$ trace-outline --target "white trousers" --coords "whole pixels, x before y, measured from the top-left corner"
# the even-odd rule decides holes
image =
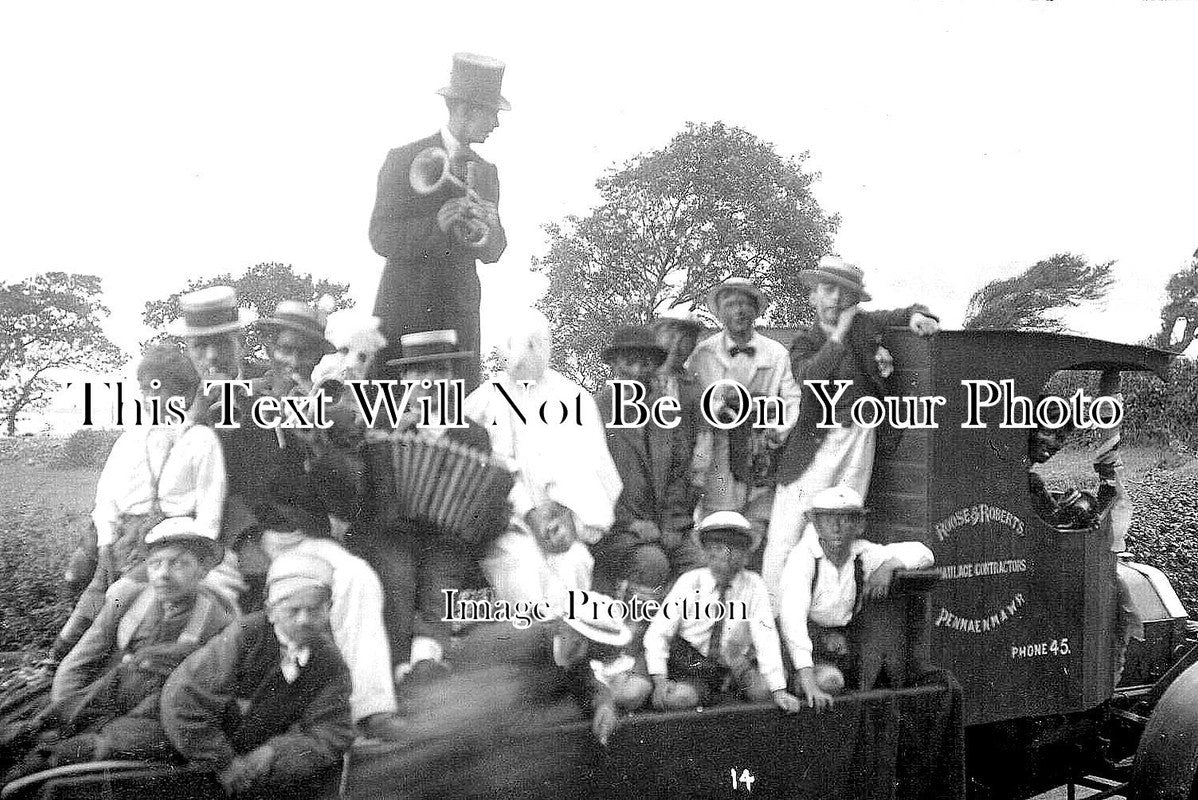
[[[846,486],[855,490],[864,498],[868,490],[873,466],[876,435],[875,430],[852,425],[829,430],[804,473],[792,483],[778,486],[775,493],[763,556],[762,573],[775,613],[779,612],[780,582],[787,557],[798,542],[808,524],[808,513],[813,496],[824,489],[835,486]]]

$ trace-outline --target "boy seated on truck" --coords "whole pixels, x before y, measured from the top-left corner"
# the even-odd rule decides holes
[[[560,629],[553,639],[553,654],[555,663],[571,675],[570,687],[585,710],[591,713],[593,734],[604,747],[617,726],[620,712],[636,711],[648,702],[653,686],[648,676],[643,655],[642,639],[634,628],[610,612],[614,600],[596,592],[585,592],[586,603],[577,613],[563,616]],[[633,624],[643,630],[643,623]]]
[[[780,624],[794,668],[794,685],[810,706],[823,710],[831,703],[832,695],[844,689],[853,661],[847,627],[867,599],[886,597],[896,569],[918,569],[932,566],[934,555],[924,544],[914,541],[882,545],[863,539],[867,513],[860,495],[850,487],[838,486],[822,490],[811,499],[811,525],[789,555],[781,579]]]
[[[787,691],[778,635],[764,582],[760,575],[744,568],[752,552],[760,545],[761,536],[739,512],[719,511],[704,518],[695,531],[707,559],[707,566],[686,572],[677,579],[644,635],[645,660],[653,683],[652,705],[657,709],[680,710],[707,704],[717,692],[733,688],[749,701],[771,700],[788,714],[799,710],[799,700]]]

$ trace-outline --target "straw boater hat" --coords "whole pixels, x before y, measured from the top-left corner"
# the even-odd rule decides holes
[[[244,328],[253,322],[257,316],[255,312],[238,306],[235,289],[229,286],[213,286],[180,296],[179,303],[182,316],[171,323],[167,331],[173,335],[188,338],[228,333]]]
[[[469,53],[461,52],[454,54],[450,85],[441,89],[437,93],[447,98],[463,100],[471,104],[496,110],[506,111],[511,109],[510,103],[500,95],[500,91],[505,65],[502,61],[490,57]]]
[[[649,329],[642,326],[626,326],[617,329],[613,336],[611,344],[601,352],[601,358],[608,364],[613,363],[617,354],[622,351],[638,351],[643,353],[653,361],[655,367],[660,367],[665,361],[667,357],[667,351],[658,344],[654,335]]]
[[[304,589],[321,587],[331,591],[333,583],[333,569],[329,562],[315,555],[300,551],[290,550],[279,555],[273,559],[268,570],[266,580],[266,590],[267,602],[275,603]]]
[[[833,256],[823,256],[815,269],[800,270],[799,277],[804,283],[812,288],[821,283],[833,283],[857,293],[862,302],[871,300],[871,296],[865,291],[863,281],[863,271],[855,265],[845,262],[841,258]]]
[[[709,291],[706,298],[707,306],[713,315],[718,316],[718,304],[722,295],[730,291],[737,291],[752,297],[756,302],[758,314],[763,314],[770,304],[768,299],[764,293],[748,279],[740,277],[730,277],[714,287]]]
[[[694,311],[680,306],[676,306],[668,309],[651,323],[653,330],[671,326],[689,330],[696,333],[704,327],[702,321]]]
[[[400,345],[403,357],[386,361],[387,366],[407,366],[431,362],[457,360],[471,358],[474,354],[469,351],[458,350],[458,338],[456,329],[445,329],[408,334],[400,337]]]
[[[325,338],[327,319],[324,313],[311,305],[291,300],[285,300],[279,303],[273,315],[258,321],[257,326],[267,328],[288,329],[299,333],[319,343],[325,353],[335,352],[336,348]]]
[[[200,531],[193,517],[168,517],[158,524],[145,536],[145,543],[149,551],[165,546],[174,545],[183,546],[195,553],[200,560],[210,566],[218,563],[224,558],[224,547],[215,538]]]
[[[587,598],[594,606],[593,610],[588,608],[586,612],[576,617],[567,615],[562,618],[568,626],[589,640],[599,643],[620,647],[631,641],[633,634],[631,630],[622,619],[613,619],[608,610],[615,601],[603,594],[587,591]]]
[[[711,514],[704,518],[695,529],[695,535],[701,545],[716,541],[744,547],[750,552],[756,551],[761,542],[761,533],[755,530],[741,513],[730,511],[719,511]]]
[[[835,486],[820,491],[812,498],[810,510],[814,512],[829,512],[860,515],[868,513],[864,506],[861,495],[852,488],[845,486]]]

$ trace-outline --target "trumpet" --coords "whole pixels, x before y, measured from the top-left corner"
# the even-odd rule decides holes
[[[451,172],[449,155],[444,148],[428,147],[418,153],[411,164],[409,175],[411,186],[418,195],[430,195],[449,185],[462,190],[468,205],[466,215],[453,225],[453,235],[462,243],[472,247],[484,247],[489,239],[490,227],[483,218],[482,199],[475,189],[475,163],[467,161],[465,182]]]

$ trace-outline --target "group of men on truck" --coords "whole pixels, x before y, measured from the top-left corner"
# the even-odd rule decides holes
[[[868,599],[886,596],[895,570],[931,566],[933,553],[920,542],[870,542],[866,505],[878,433],[856,423],[821,429],[809,382],[852,381],[848,399],[889,394],[895,364],[881,337],[893,325],[930,337],[940,326],[926,306],[866,312],[863,271],[831,255],[801,274],[816,319],[786,348],[755,328],[771,302],[753,281],[732,277],[711,288],[705,305],[721,329],[700,341],[704,325],[693,312],[672,311],[648,325],[619,328],[602,354],[614,379],[639,383],[648,399],[674,398],[678,425],[606,425],[620,400],[607,385],[596,397],[552,368],[549,322],[537,312],[511,315],[502,342],[500,372],[479,387],[476,259],[495,261],[504,247],[495,169],[469,149],[498,125],[502,64],[459,54],[446,96],[449,122],[438,135],[391,153],[381,175],[370,240],[388,260],[372,326],[334,346],[323,311],[296,297],[257,321],[227,286],[184,294],[172,332],[186,345],[147,348],[137,374],[144,396],[188,399],[182,424],[130,428],[117,441],[96,489],[94,552],[71,561],[80,596],[55,645],[58,666],[45,711],[8,740],[13,778],[45,767],[106,758],[162,758],[209,768],[229,794],[251,796],[283,791],[335,769],[356,737],[412,742],[422,728],[401,712],[401,697],[450,674],[463,638],[506,635],[491,625],[463,631],[443,599],[450,590],[485,589],[493,603],[544,603],[543,658],[572,675],[597,739],[606,745],[622,713],[643,708],[688,709],[736,695],[794,712],[805,704],[820,709],[853,680],[852,616]],[[512,474],[510,491],[475,516],[466,532],[395,511],[363,454],[370,448],[403,448],[415,442],[504,465]],[[308,398],[337,392],[329,431],[256,425],[253,398]],[[407,382],[396,416],[367,420],[343,380],[367,375]],[[607,609],[639,599],[658,610],[646,620],[565,613],[577,591]],[[267,373],[250,379],[241,349],[244,331],[254,324],[268,345]],[[785,413],[758,427],[744,407],[760,398],[776,398]],[[572,411],[571,424],[557,425],[518,411],[550,404]],[[203,381],[248,380],[232,403]],[[419,170],[440,158],[449,179],[426,183]],[[426,464],[430,483],[450,481],[450,469]],[[378,405],[390,388],[355,394]],[[464,378],[469,396],[442,389]]]

